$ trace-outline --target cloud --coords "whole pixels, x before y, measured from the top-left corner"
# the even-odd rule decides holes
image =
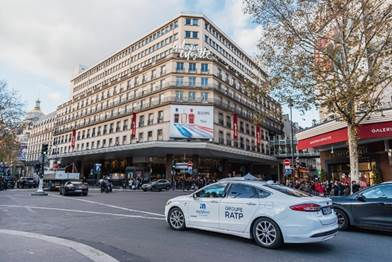
[[[61,84],[69,83],[73,70],[80,64],[91,65],[104,58],[113,52],[129,44],[140,36],[174,16],[183,9],[183,2],[179,0],[152,1],[154,0],[134,1],[119,0],[101,1],[85,0],[81,1],[71,0],[66,1],[52,0],[40,0],[38,5],[36,1],[24,0],[15,1],[7,0],[2,2],[0,13],[0,63],[12,65],[22,71],[35,74],[42,77],[47,77]]]

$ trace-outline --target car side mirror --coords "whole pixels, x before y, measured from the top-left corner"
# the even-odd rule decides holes
[[[193,193],[192,195],[193,199],[197,199],[197,197],[196,193]]]
[[[357,198],[357,200],[362,202],[366,202],[366,197],[362,195],[359,195]]]

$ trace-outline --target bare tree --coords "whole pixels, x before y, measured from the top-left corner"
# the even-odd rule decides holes
[[[23,115],[23,109],[22,111],[23,104],[20,100],[15,91],[9,89],[5,81],[0,81],[0,159],[5,161],[9,161],[15,157],[15,153],[18,145],[16,140],[16,136],[22,124],[21,119]]]
[[[351,179],[358,180],[359,176],[357,127],[370,114],[378,110],[385,89],[391,84],[392,78],[391,62],[392,32],[392,6],[390,1],[378,0],[273,0],[244,0],[245,6],[245,12],[251,15],[256,23],[262,24],[264,29],[258,46],[260,51],[258,58],[263,65],[267,67],[271,82],[272,93],[282,101],[292,100],[297,108],[305,110],[315,106],[320,107],[337,116],[339,120],[347,124],[350,157]]]

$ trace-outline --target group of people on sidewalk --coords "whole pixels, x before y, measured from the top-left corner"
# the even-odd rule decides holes
[[[367,184],[363,181],[358,182],[354,181],[350,182],[346,180],[344,181],[337,180],[333,181],[324,181],[322,182],[317,178],[311,181],[307,180],[302,180],[286,181],[286,185],[293,188],[316,195],[323,196],[345,196],[350,195],[352,186],[352,194],[362,189],[367,187]]]

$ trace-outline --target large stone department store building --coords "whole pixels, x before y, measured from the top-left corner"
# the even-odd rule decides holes
[[[205,16],[192,14],[181,14],[133,43],[75,76],[71,81],[71,99],[57,108],[52,148],[50,158],[58,161],[65,167],[73,166],[84,176],[89,177],[96,176],[93,171],[97,164],[101,164],[103,174],[131,172],[138,175],[154,177],[169,177],[173,174],[172,165],[177,162],[176,174],[190,173],[215,177],[219,177],[248,172],[269,177],[277,173],[277,162],[269,143],[282,131],[281,106],[271,98],[267,96],[257,101],[251,99],[244,85],[247,80],[254,85],[260,86],[264,84],[266,75],[256,63]],[[262,112],[267,116],[259,126],[253,121],[255,112]],[[191,163],[192,171],[182,169],[180,163]]]

